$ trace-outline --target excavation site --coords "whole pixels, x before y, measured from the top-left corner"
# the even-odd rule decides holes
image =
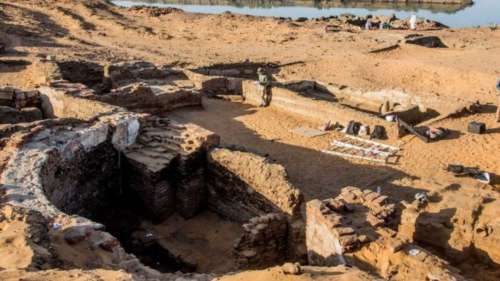
[[[335,280],[369,281],[373,280],[418,281],[500,280],[500,151],[500,139],[495,87],[486,83],[499,74],[500,32],[489,28],[453,29],[426,18],[415,23],[395,17],[342,15],[313,20],[261,17],[225,13],[219,15],[195,14],[172,8],[137,7],[123,8],[103,0],[81,1],[0,1],[0,275],[2,280],[56,280],[286,281]]]

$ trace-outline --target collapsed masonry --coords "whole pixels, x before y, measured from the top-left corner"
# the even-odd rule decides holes
[[[407,242],[397,237],[397,233],[388,226],[393,218],[395,206],[387,202],[387,197],[369,190],[363,191],[354,187],[345,187],[337,198],[321,201],[316,199],[307,203],[306,241],[310,264],[327,265],[331,266],[346,262],[365,268],[374,270],[383,277],[392,280],[465,280],[458,272],[446,262],[421,247]]]

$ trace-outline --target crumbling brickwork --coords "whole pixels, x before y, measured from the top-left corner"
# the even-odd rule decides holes
[[[9,87],[0,88],[0,124],[11,124],[29,122],[43,119],[43,114],[40,108],[40,96],[38,91],[23,91]]]
[[[397,232],[385,226],[392,220],[395,209],[394,204],[389,203],[387,197],[369,190],[364,191],[355,187],[345,187],[338,197],[321,201],[315,200],[308,202],[306,210],[306,242],[310,264],[330,266],[345,263],[356,265],[368,269],[375,269],[382,277],[393,280],[464,280],[457,270],[441,259],[418,246],[406,243],[396,236]]]
[[[487,264],[500,264],[500,252],[497,246],[500,239],[498,232],[500,222],[496,210],[500,203],[494,199],[497,195],[491,191],[463,186],[458,194],[447,189],[431,195],[427,205],[418,208],[413,204],[407,204],[406,208],[402,211],[401,220],[398,231],[399,236],[408,241],[412,241],[440,250],[448,260],[459,263],[469,260],[479,258]]]
[[[118,155],[115,149],[108,143],[104,143],[89,151],[85,151],[84,147],[75,142],[67,146],[68,147],[61,153],[55,153],[49,154],[49,159],[43,168],[43,175],[42,179],[45,193],[51,202],[63,211],[72,214],[76,214],[88,217],[94,217],[95,213],[103,209],[112,198],[112,194],[119,188],[119,184]]]
[[[263,268],[284,262],[287,256],[287,237],[288,233],[287,226],[287,220],[284,215],[277,213],[272,213],[250,219],[249,222],[243,225],[243,234],[237,242],[234,251],[235,257],[240,268]]]
[[[167,77],[168,73],[166,70],[157,68],[154,64],[148,62],[142,61],[126,61],[124,62],[115,63],[109,64],[104,66],[104,79],[109,81],[114,88],[127,84],[131,82],[136,81],[143,79],[163,79]]]
[[[280,165],[270,163],[266,158],[250,153],[225,149],[214,149],[208,155],[208,175],[207,182],[209,194],[208,200],[209,208],[222,215],[237,221],[246,221],[253,217],[272,212],[281,212],[293,217],[299,215],[301,204],[303,200],[301,192],[288,181],[285,169]]]
[[[205,169],[206,151],[212,147],[219,145],[219,137],[210,131],[201,128],[193,124],[181,124],[165,118],[152,117],[146,118],[145,123],[139,135],[136,143],[125,150],[125,156],[132,169],[128,179],[129,185],[142,199],[144,205],[154,216],[164,217],[176,210],[186,217],[190,217],[196,214],[206,203]]]
[[[101,101],[126,108],[133,111],[136,111],[152,113],[162,113],[166,111],[170,111],[177,108],[189,106],[201,106],[201,96],[196,90],[189,88],[182,88],[169,85],[154,86],[141,82],[139,83],[134,83],[118,88],[114,89],[109,93],[94,96],[91,98]]]

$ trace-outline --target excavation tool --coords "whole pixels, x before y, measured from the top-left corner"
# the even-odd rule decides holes
[[[399,156],[395,155],[400,149],[396,147],[357,137],[348,135],[346,135],[342,140],[333,140],[329,148],[321,151],[324,153],[344,157],[362,159],[375,162],[388,163],[396,163]],[[390,162],[391,158],[395,161]]]

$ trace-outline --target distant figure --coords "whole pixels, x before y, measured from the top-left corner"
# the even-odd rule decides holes
[[[271,101],[272,96],[271,95],[271,81],[270,77],[268,73],[264,68],[260,67],[257,70],[259,84],[262,88],[262,96],[261,107],[265,107],[269,105]]]
[[[496,86],[497,92],[497,105],[496,118],[498,123],[500,123],[500,78],[497,82]]]
[[[417,26],[417,17],[416,15],[412,15],[410,18],[409,22],[410,26],[411,31],[412,30],[416,30]]]
[[[365,24],[365,29],[367,30],[371,30],[372,28],[372,22],[370,18],[368,19],[367,20]]]

